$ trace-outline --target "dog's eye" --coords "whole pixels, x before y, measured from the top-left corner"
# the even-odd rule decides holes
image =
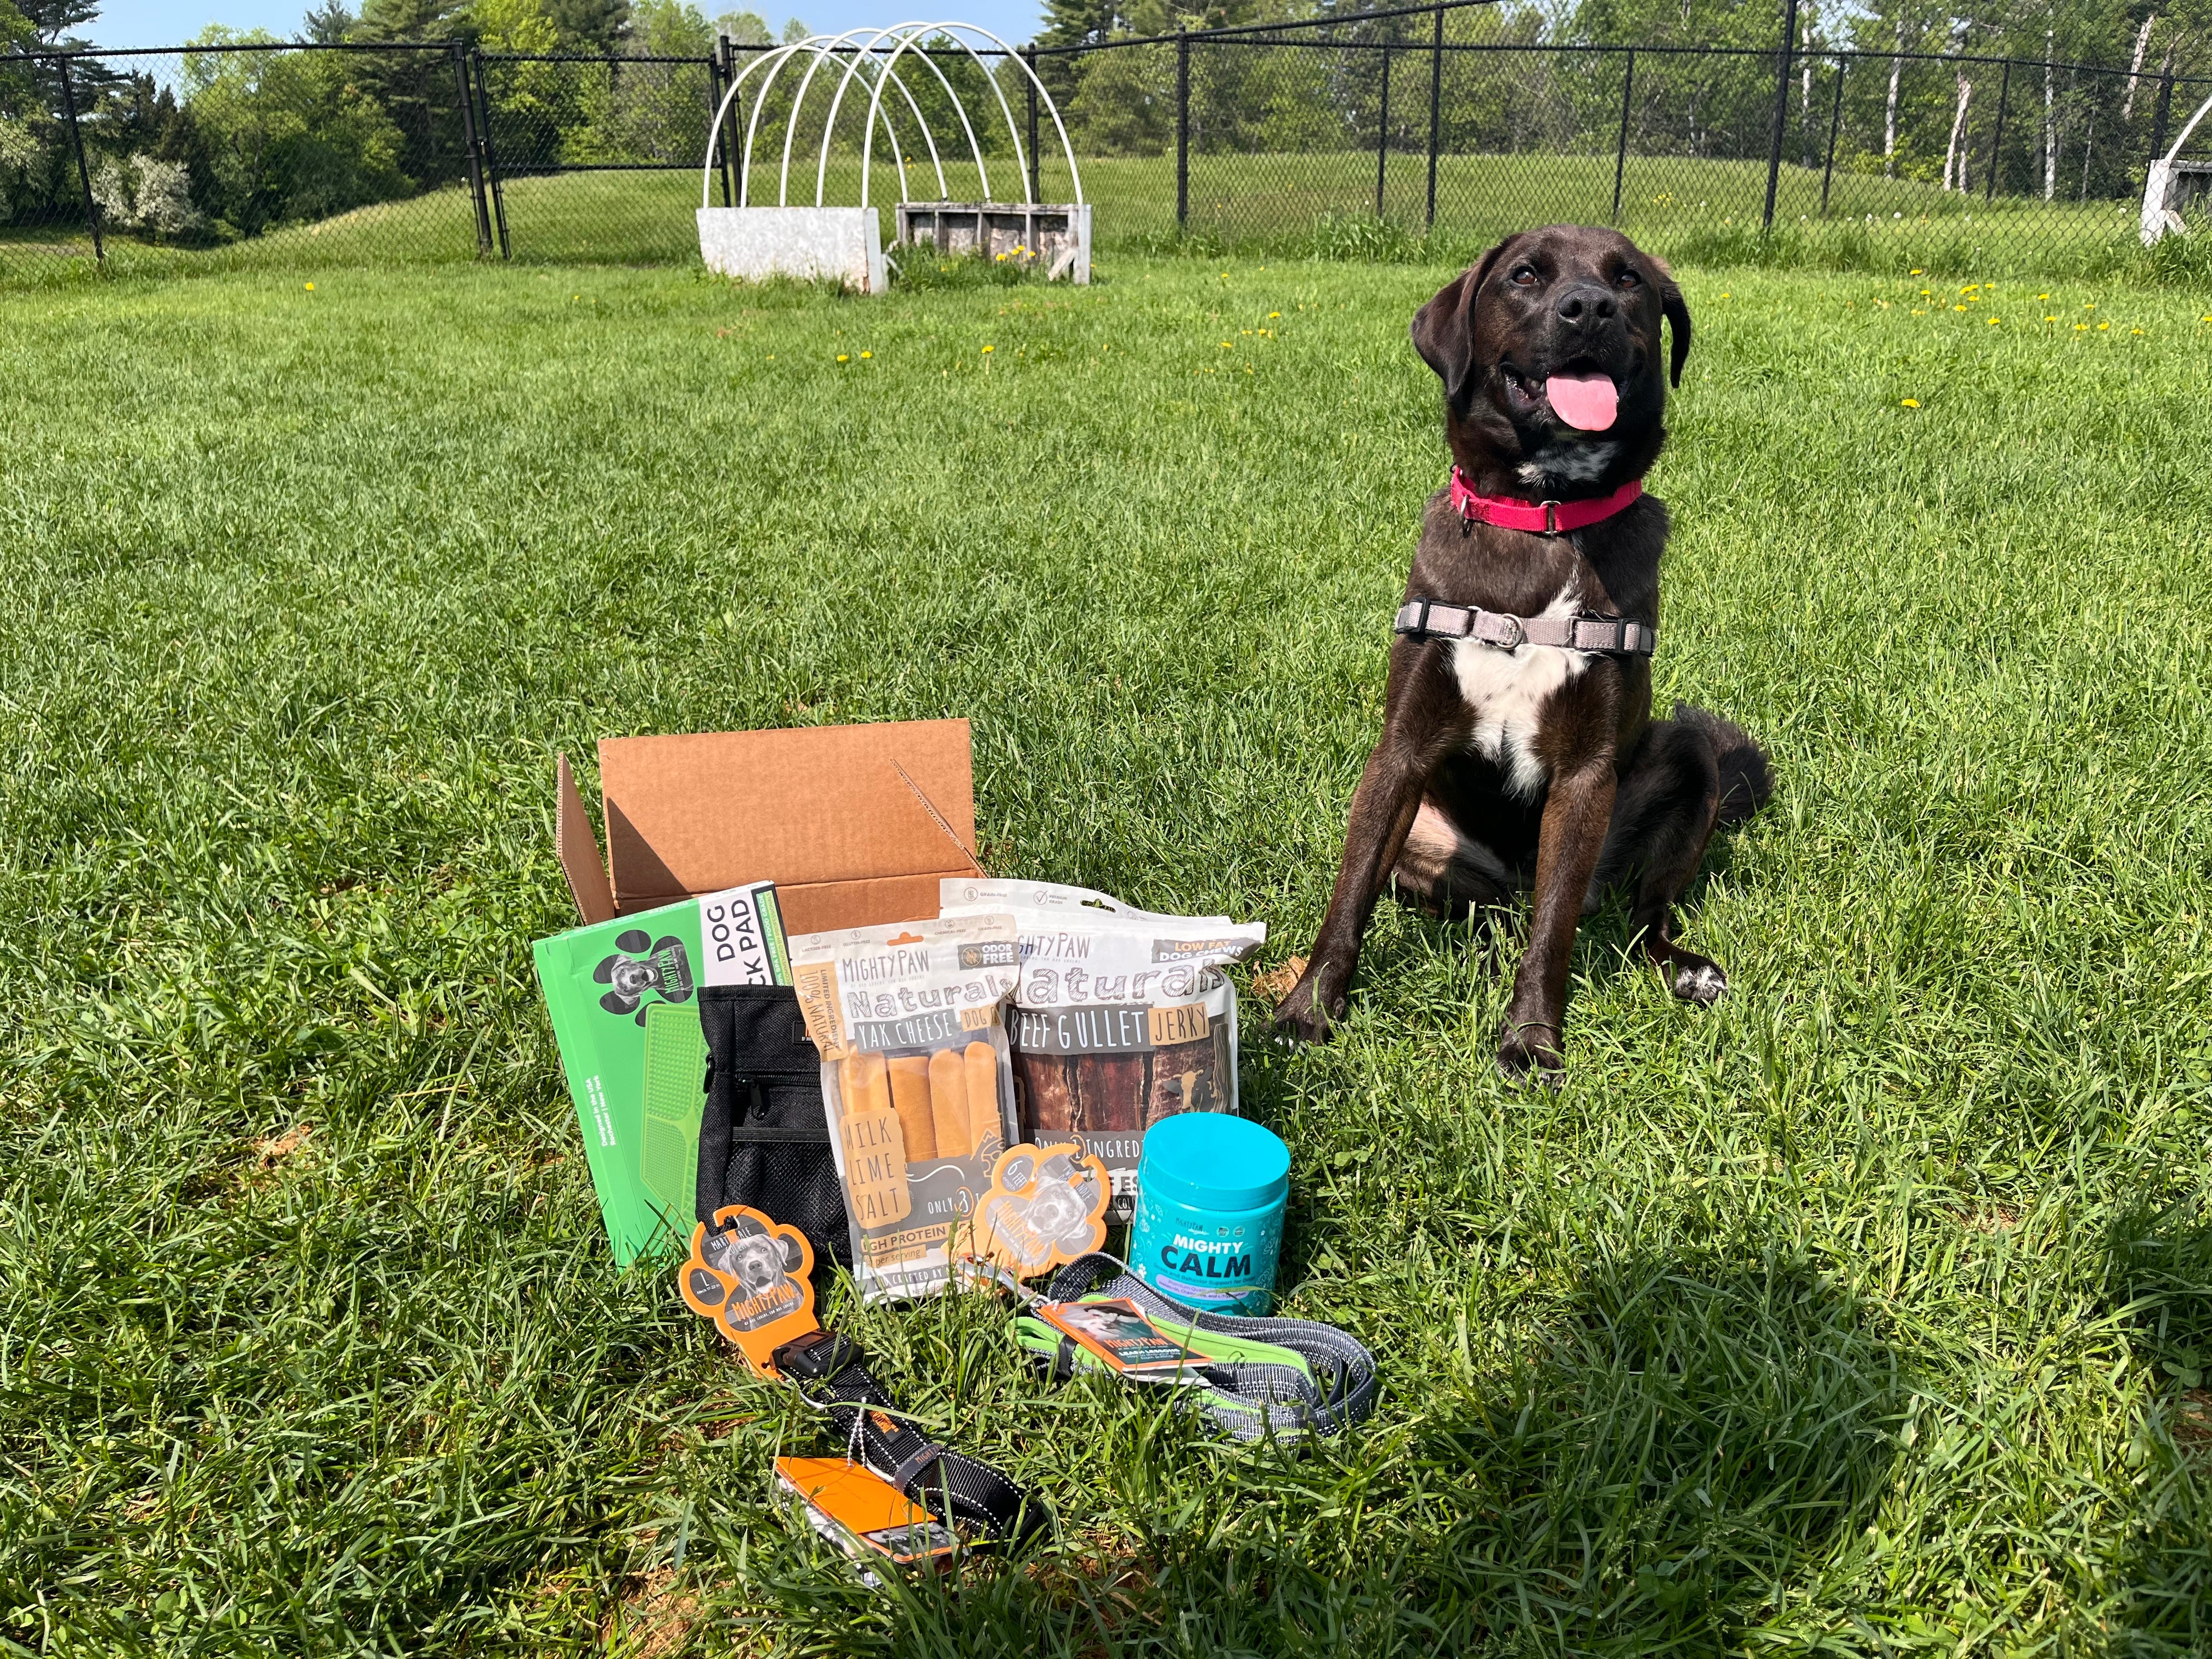
[[[1537,274],[1530,265],[1523,264],[1515,268],[1510,274],[1510,281],[1516,286],[1525,288],[1534,286],[1537,281]]]
[[[1639,274],[1632,269],[1623,270],[1616,280],[1617,285],[1624,290],[1632,290],[1640,286],[1642,280]]]

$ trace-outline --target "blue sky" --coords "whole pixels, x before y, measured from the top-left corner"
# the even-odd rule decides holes
[[[295,33],[312,0],[112,0],[95,19],[74,31],[100,45],[112,47],[178,45],[213,21],[240,28],[261,27],[286,39]],[[814,28],[824,32],[908,21],[963,21],[975,23],[1014,42],[1025,41],[1037,27],[1042,9],[1036,0],[952,0],[944,11],[889,9],[865,0],[802,0],[795,12]],[[709,15],[736,9],[757,9],[779,30],[793,9],[787,5],[694,0]]]

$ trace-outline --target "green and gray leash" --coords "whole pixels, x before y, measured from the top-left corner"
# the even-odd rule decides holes
[[[1129,1300],[1164,1334],[1185,1344],[1192,1363],[1181,1371],[1133,1375],[1130,1380],[1164,1382],[1179,1388],[1178,1405],[1198,1410],[1226,1437],[1245,1443],[1269,1438],[1296,1447],[1317,1436],[1331,1436],[1364,1419],[1373,1409],[1379,1383],[1370,1351],[1336,1328],[1315,1322],[1285,1318],[1236,1317],[1194,1312],[1165,1298],[1110,1255],[1096,1253],[1079,1258],[1055,1275],[1039,1300],[1054,1302]],[[1112,1370],[1068,1335],[1026,1311],[1013,1321],[1014,1340],[1040,1370],[1059,1381],[1082,1370]]]

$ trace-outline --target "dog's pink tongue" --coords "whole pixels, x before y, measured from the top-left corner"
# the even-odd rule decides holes
[[[1547,381],[1547,394],[1555,413],[1569,425],[1579,429],[1595,432],[1607,429],[1616,420],[1619,392],[1612,378],[1601,375],[1583,377],[1553,376]]]

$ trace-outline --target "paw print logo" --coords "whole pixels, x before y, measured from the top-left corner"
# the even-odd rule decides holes
[[[685,1302],[702,1316],[714,1319],[735,1340],[740,1333],[756,1330],[811,1304],[811,1250],[796,1230],[744,1207],[731,1206],[717,1212],[715,1224],[695,1229],[691,1255],[683,1267],[681,1285]]]
[[[603,959],[592,971],[595,982],[611,987],[600,999],[600,1006],[611,1014],[634,1015],[640,1026],[646,1023],[643,1006],[652,995],[671,1003],[689,1000],[694,988],[692,969],[684,942],[672,935],[655,939],[643,929],[629,929],[617,937],[617,953]]]
[[[1103,1212],[1110,1188],[1106,1170],[1097,1158],[1084,1156],[1075,1144],[1042,1148],[1024,1145],[1010,1149],[997,1163],[992,1188],[976,1212],[975,1233],[982,1252],[1024,1277],[1097,1249],[1104,1238]]]

